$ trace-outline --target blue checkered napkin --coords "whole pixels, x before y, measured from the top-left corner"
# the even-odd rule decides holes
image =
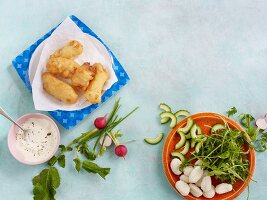
[[[107,100],[124,86],[128,83],[129,78],[127,74],[122,66],[114,55],[110,50],[104,43],[94,32],[75,16],[73,15],[69,17],[74,21],[74,22],[83,32],[88,34],[98,39],[106,48],[112,57],[114,62],[113,66],[112,66],[114,70],[118,80],[118,82],[114,83],[111,88],[110,88],[103,94],[102,99],[102,104]],[[41,38],[20,54],[12,61],[12,63],[20,77],[30,91],[32,90],[29,79],[28,72],[30,60],[32,55],[35,50],[44,40],[50,36],[53,31],[57,28],[57,26]],[[49,114],[55,119],[64,127],[67,129],[71,129],[75,126],[97,108],[101,105],[99,104],[95,104],[87,107],[83,109],[74,111],[64,111],[60,110],[54,111],[49,111]]]

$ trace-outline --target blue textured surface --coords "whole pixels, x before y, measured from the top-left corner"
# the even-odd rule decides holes
[[[112,66],[117,77],[118,81],[112,85],[112,87],[107,90],[102,96],[101,100],[101,104],[94,104],[87,107],[83,109],[74,111],[64,111],[60,110],[54,111],[49,111],[49,114],[55,119],[64,127],[67,129],[70,129],[74,127],[91,113],[103,103],[107,100],[124,86],[128,83],[129,78],[127,74],[117,59],[107,46],[103,42],[94,32],[75,16],[73,15],[69,17],[74,21],[74,22],[83,32],[88,34],[98,39],[106,48],[111,56],[114,63]],[[46,39],[53,33],[57,26],[47,33],[19,55],[12,61],[13,66],[14,66],[20,77],[25,84],[27,88],[31,91],[31,84],[30,84],[28,71],[31,57],[37,47]]]
[[[161,159],[161,154],[163,143],[155,146],[146,145],[143,141],[143,137],[153,137],[162,131],[167,134],[169,128],[159,125],[159,111],[158,104],[163,101],[169,104],[175,109],[187,109],[194,113],[205,111],[211,111],[224,114],[231,106],[235,106],[242,112],[248,112],[258,118],[264,115],[267,110],[267,2],[258,0],[251,1],[245,0],[123,0],[78,0],[74,1],[66,0],[19,0],[12,0],[6,1],[0,0],[0,81],[0,104],[15,118],[30,112],[35,112],[31,95],[11,65],[12,59],[49,30],[69,15],[73,14],[77,16],[103,39],[120,61],[131,78],[128,84],[118,93],[73,129],[67,130],[60,126],[62,143],[66,144],[81,133],[86,131],[90,128],[94,118],[109,112],[116,98],[122,97],[122,113],[128,111],[139,104],[140,108],[136,114],[120,126],[126,140],[133,139],[137,141],[128,145],[129,153],[126,160],[116,158],[111,150],[97,162],[103,166],[111,166],[111,173],[104,182],[97,176],[83,173],[77,174],[72,164],[73,154],[67,154],[67,165],[65,169],[60,169],[62,180],[57,196],[57,200],[125,200],[172,200],[181,199],[169,185],[162,170]],[[7,132],[11,124],[0,116],[0,178],[1,182],[0,193],[0,200],[29,200],[32,196],[31,192],[32,188],[31,179],[45,166],[27,166],[19,163],[12,157],[7,148]],[[257,162],[255,174],[253,178],[256,182],[250,184],[251,200],[265,200],[267,188],[267,153],[256,154]],[[248,192],[244,192],[237,200],[245,200]]]

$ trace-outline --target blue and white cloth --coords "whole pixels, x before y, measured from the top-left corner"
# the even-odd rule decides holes
[[[114,55],[101,39],[87,26],[80,20],[76,16],[72,15],[70,17],[73,21],[83,32],[88,34],[94,37],[100,41],[106,48],[112,57],[113,59],[113,68],[117,77],[118,81],[112,85],[113,86],[106,91],[105,92],[102,97],[102,104],[118,91],[125,85],[126,85],[129,80],[129,78],[127,74],[122,66]],[[20,77],[30,91],[32,90],[28,75],[29,65],[31,57],[35,50],[44,40],[50,36],[57,27],[57,26],[47,33],[28,48],[16,57],[12,62],[12,63]],[[90,113],[100,106],[100,104],[93,104],[83,109],[74,111],[64,111],[60,110],[54,111],[49,111],[48,113],[64,127],[67,129],[71,129],[75,126],[85,118],[89,116]]]

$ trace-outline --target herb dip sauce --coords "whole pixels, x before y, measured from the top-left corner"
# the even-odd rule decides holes
[[[30,118],[22,124],[22,128],[27,131],[25,136],[23,132],[23,131],[19,129],[17,129],[16,139],[16,143],[15,145],[17,149],[22,155],[26,161],[34,162],[38,162],[49,158],[54,151],[57,146],[58,137],[57,136],[57,132],[55,128],[51,122],[46,119],[34,118]]]

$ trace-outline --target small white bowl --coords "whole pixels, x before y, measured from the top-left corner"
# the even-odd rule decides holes
[[[24,158],[21,154],[17,149],[15,143],[16,145],[16,136],[18,128],[13,124],[10,129],[9,131],[8,138],[8,147],[11,153],[15,159],[24,164],[31,165],[35,165],[44,163],[51,159],[58,149],[60,142],[60,133],[58,127],[54,121],[49,117],[45,115],[38,113],[31,113],[23,116],[16,120],[17,123],[22,124],[26,121],[31,118],[35,118],[44,119],[48,120],[54,127],[56,131],[57,137],[57,144],[49,156],[43,160],[39,161],[31,161],[33,162],[24,159]]]

